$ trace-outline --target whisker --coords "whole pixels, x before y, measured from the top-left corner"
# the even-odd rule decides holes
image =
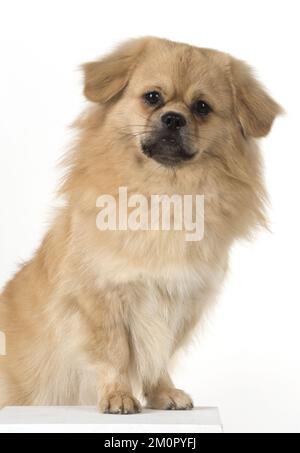
[[[142,131],[138,132],[132,132],[134,133],[128,132],[129,133],[122,132],[118,132],[123,136],[136,136],[143,135],[148,133],[148,131]]]
[[[156,127],[149,125],[133,124],[129,124],[128,126],[120,128],[121,129],[127,129],[131,127],[138,127],[149,128],[153,128],[153,129]]]

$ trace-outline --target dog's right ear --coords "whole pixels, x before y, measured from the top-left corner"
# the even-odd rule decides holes
[[[82,66],[84,73],[84,94],[90,101],[103,104],[109,101],[122,92],[128,83],[132,72],[137,62],[138,58],[142,52],[148,40],[147,38],[132,40],[122,44],[113,52],[99,61],[92,62],[85,64]]]

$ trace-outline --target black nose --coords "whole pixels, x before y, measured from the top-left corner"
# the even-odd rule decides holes
[[[161,120],[162,122],[168,129],[173,130],[178,130],[186,125],[186,120],[182,114],[174,112],[167,112],[162,116]]]

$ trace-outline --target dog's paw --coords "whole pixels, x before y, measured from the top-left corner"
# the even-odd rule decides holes
[[[99,404],[99,408],[100,412],[104,413],[117,414],[129,414],[140,413],[142,409],[139,401],[135,398],[129,393],[120,392],[116,392],[105,397],[101,400]]]
[[[148,401],[148,407],[153,409],[172,410],[191,410],[193,407],[193,403],[190,397],[182,390],[172,388],[167,390],[161,391],[152,395]]]

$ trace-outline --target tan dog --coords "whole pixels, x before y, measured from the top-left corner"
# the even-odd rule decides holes
[[[61,190],[66,200],[43,243],[33,259],[22,268],[1,294],[0,329],[6,334],[7,356],[0,358],[0,405],[45,405],[98,404],[101,411],[116,413],[130,413],[140,411],[140,404],[133,394],[133,382],[139,382],[150,407],[160,409],[187,409],[192,407],[192,400],[184,392],[175,388],[168,373],[168,364],[175,351],[185,343],[216,295],[226,272],[229,249],[236,239],[248,237],[259,226],[265,226],[264,206],[265,192],[262,178],[260,154],[254,139],[267,135],[280,109],[253,77],[247,65],[224,53],[154,38],[145,38],[127,42],[104,59],[84,65],[86,97],[93,103],[77,122],[78,139],[67,161],[69,171]],[[187,242],[183,231],[119,231],[100,231],[96,227],[97,208],[96,201],[101,194],[111,194],[117,199],[119,187],[126,187],[129,194],[139,193],[149,198],[152,194],[167,195],[203,194],[205,198],[205,237],[201,242]]]

